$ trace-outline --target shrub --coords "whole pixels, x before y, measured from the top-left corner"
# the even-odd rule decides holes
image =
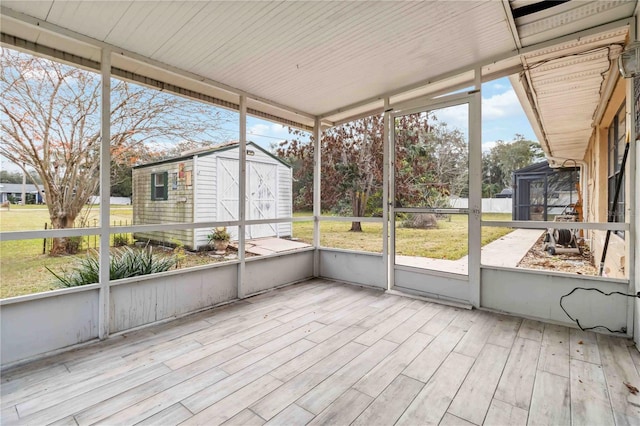
[[[113,237],[113,246],[115,247],[119,247],[128,246],[130,242],[129,235],[127,234],[115,234]]]
[[[407,215],[407,218],[403,221],[402,226],[406,228],[410,228],[427,229],[437,228],[437,218],[435,214],[425,213],[412,213]]]
[[[123,247],[118,249],[114,249],[110,255],[110,263],[109,278],[114,280],[166,271],[176,265],[176,258],[172,255],[162,255],[154,254],[150,246],[143,249],[134,249],[130,247]],[[71,270],[62,272],[62,276],[55,273],[51,269],[47,268],[55,277],[60,285],[64,287],[72,287],[85,285],[99,282],[99,260],[98,253],[93,252],[84,258],[79,260],[78,264]]]

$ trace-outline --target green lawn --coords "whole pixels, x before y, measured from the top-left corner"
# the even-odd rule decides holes
[[[51,257],[43,254],[43,239],[8,241],[0,241],[0,298],[40,292],[56,288],[51,274],[46,267],[58,272],[72,265],[78,256]],[[462,215],[452,215],[450,221],[446,219],[438,221],[438,228],[429,230],[400,228],[396,229],[397,240],[396,247],[397,254],[455,260],[467,254],[467,217]],[[382,223],[362,223],[363,232],[359,233],[349,232],[351,222],[321,222],[321,246],[382,253]],[[0,231],[40,230],[48,220],[48,212],[45,206],[12,206],[10,211],[0,210]],[[313,222],[294,222],[294,237],[311,244],[313,240]],[[113,206],[111,210],[112,223],[131,223],[132,211],[131,206]],[[484,227],[482,231],[482,245],[486,244],[508,233],[508,228]],[[183,266],[187,267],[209,262],[206,258],[195,256],[188,256]],[[99,244],[96,236],[84,237],[84,248],[94,248]],[[482,217],[486,220],[509,220],[511,215],[497,214],[486,214]],[[97,224],[99,210],[95,208],[89,213],[89,224]],[[295,213],[295,217],[308,216],[312,213]]]
[[[398,220],[396,224],[396,253],[400,255],[415,256],[443,259],[456,260],[468,254],[467,242],[468,224],[466,215],[451,215],[449,219],[439,220],[437,229],[416,229],[402,228]],[[321,222],[321,246],[328,247],[357,250],[382,253],[382,223],[360,223],[364,232],[360,233],[349,232],[351,222],[327,222]],[[313,240],[313,222],[294,223],[294,237],[311,244]],[[510,232],[510,228],[482,227],[482,245],[488,244]],[[483,214],[483,220],[511,220],[511,214]]]

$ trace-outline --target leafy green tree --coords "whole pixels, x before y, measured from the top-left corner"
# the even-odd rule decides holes
[[[527,140],[520,134],[516,134],[513,142],[507,142],[499,140],[490,150],[483,155],[483,197],[489,197],[498,193],[504,188],[512,186],[512,173],[517,170],[544,159],[544,154],[538,142]]]

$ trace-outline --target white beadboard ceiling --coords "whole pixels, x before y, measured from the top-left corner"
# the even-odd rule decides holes
[[[113,46],[113,67],[169,83],[231,103],[237,103],[240,93],[250,96],[249,108],[308,126],[313,125],[314,115],[336,121],[382,107],[381,97],[389,95],[398,100],[443,90],[441,81],[448,78],[460,86],[465,78],[451,78],[480,64],[485,74],[498,74],[539,60],[539,53],[520,49],[632,16],[637,1],[570,1],[552,6],[531,0],[485,1],[356,2],[336,1],[70,1],[63,0],[22,1],[3,0],[0,24],[3,34],[99,62],[101,46]],[[550,144],[574,144],[575,140],[566,134],[574,131],[582,141],[587,125],[576,129],[561,125],[562,120],[586,123],[596,107],[602,69],[611,57],[596,51],[590,55],[549,62],[528,71],[539,117],[539,125]],[[597,46],[623,41],[625,33],[615,33]]]

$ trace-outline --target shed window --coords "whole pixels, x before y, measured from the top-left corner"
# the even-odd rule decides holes
[[[609,127],[608,140],[608,222],[625,222],[625,188],[624,179],[622,180],[618,198],[616,211],[614,216],[613,212],[616,183],[621,172],[622,174],[621,165],[625,147],[626,139],[625,131],[626,127],[626,113],[624,104],[614,118]],[[622,236],[624,232],[618,232]]]
[[[151,200],[168,200],[168,175],[167,171],[162,173],[151,173]]]

